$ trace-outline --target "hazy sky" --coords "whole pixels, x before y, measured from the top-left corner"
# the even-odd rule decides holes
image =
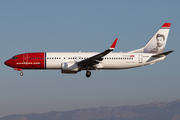
[[[172,1],[166,0],[147,1],[139,0],[110,0],[112,1],[104,0],[66,0],[62,1],[56,0],[51,1],[43,0],[33,0],[29,1],[19,0],[0,0],[0,7],[0,60],[0,117],[11,114],[40,113],[49,112],[54,110],[58,111],[75,110],[73,109],[107,106],[113,106],[132,105],[145,104],[157,101],[162,102],[169,102],[180,98],[180,55],[179,57],[180,49],[180,14],[180,1],[176,0]],[[19,71],[15,71],[11,68],[4,65],[4,61],[17,54],[28,52],[77,52],[81,50],[83,52],[101,52],[110,47],[115,38],[119,38],[114,52],[126,52],[143,47],[156,32],[166,21],[172,23],[165,51],[172,50],[176,51],[169,55],[165,60],[152,65],[136,68],[124,70],[116,70],[92,71],[92,75],[89,79],[85,77],[85,71],[82,71],[77,74],[73,75],[62,74],[60,70],[24,70],[24,75],[22,78]]]

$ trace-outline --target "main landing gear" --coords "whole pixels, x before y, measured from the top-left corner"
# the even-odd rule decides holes
[[[88,70],[87,69],[86,76],[86,77],[90,77],[91,76],[91,72]]]

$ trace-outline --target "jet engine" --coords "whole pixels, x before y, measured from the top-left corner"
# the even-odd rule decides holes
[[[64,73],[71,73],[69,74],[74,73],[74,74],[77,73],[79,71],[78,66],[78,64],[74,62],[64,62],[66,63],[62,63],[61,66],[61,72]]]

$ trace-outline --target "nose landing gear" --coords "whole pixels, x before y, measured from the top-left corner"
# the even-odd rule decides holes
[[[23,76],[23,73],[21,68],[14,68],[14,70],[19,71],[21,71],[20,76]]]
[[[23,76],[23,72],[21,70],[20,76]]]

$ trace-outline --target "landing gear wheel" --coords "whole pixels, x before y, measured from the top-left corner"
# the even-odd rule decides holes
[[[20,75],[23,76],[23,72],[21,72]]]
[[[90,77],[91,76],[91,72],[89,71],[86,72],[86,77]]]

